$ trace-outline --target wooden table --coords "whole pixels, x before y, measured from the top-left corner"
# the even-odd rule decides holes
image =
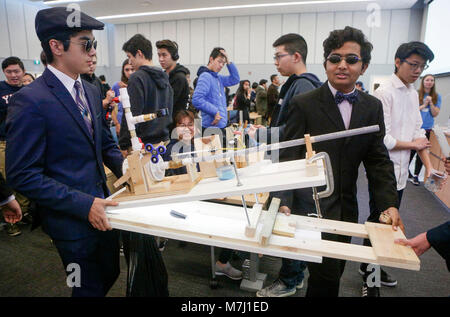
[[[447,182],[440,191],[436,192],[435,195],[447,208],[450,208],[450,181]],[[430,136],[430,140],[431,146],[430,151],[435,154],[442,157],[442,152],[438,142],[436,136],[432,130]],[[430,160],[432,165],[435,170],[441,171],[445,171],[444,161],[440,160],[432,155],[430,155]],[[447,130],[446,134],[448,143],[450,143],[450,131]]]

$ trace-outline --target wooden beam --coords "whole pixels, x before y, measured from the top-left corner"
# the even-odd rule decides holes
[[[259,240],[260,245],[265,246],[267,246],[275,223],[276,216],[277,216],[280,203],[281,202],[279,198],[273,198],[270,205],[269,210],[265,212],[265,216],[263,226],[258,240]]]
[[[302,229],[343,235],[364,238],[368,238],[368,235],[365,226],[361,224],[325,219],[321,219],[313,217],[300,216],[294,215],[289,216],[295,218],[296,224],[297,229]]]

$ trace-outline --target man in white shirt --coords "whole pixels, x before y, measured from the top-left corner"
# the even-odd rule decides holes
[[[426,170],[426,177],[430,176],[431,164],[427,150],[431,146],[425,135],[425,131],[421,129],[422,120],[419,108],[419,101],[418,94],[413,84],[420,76],[423,71],[434,58],[433,52],[422,42],[403,43],[398,49],[395,55],[395,73],[374,92],[374,96],[382,101],[386,132],[384,143],[389,152],[390,158],[394,165],[399,201],[400,206],[404,188],[407,184],[410,153],[411,149],[416,150],[425,166]],[[378,222],[379,210],[373,199],[373,193],[369,185],[370,203],[370,215],[367,221]],[[397,285],[397,281],[383,270],[381,270],[381,285],[392,287]],[[366,272],[367,264],[361,264],[360,273]],[[370,245],[369,240],[365,238],[364,245]]]

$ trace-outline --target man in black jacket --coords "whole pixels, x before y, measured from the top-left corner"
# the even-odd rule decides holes
[[[136,71],[129,77],[128,84],[128,93],[130,97],[131,111],[134,116],[143,114],[154,113],[164,108],[169,108],[169,116],[162,117],[148,122],[140,123],[136,125],[136,134],[141,139],[144,144],[150,143],[155,144],[168,141],[170,133],[169,128],[172,121],[173,90],[171,88],[167,74],[159,68],[154,66],[152,60],[152,46],[150,41],[140,34],[136,34],[128,41],[123,45],[123,49],[126,53],[130,63]],[[129,133],[124,112],[122,122],[122,126],[119,139],[119,145],[122,151],[124,151],[131,147],[130,133]]]
[[[149,143],[155,145],[163,142],[167,145],[169,141],[169,128],[172,120],[173,91],[170,85],[168,75],[159,68],[154,66],[152,60],[152,43],[141,34],[136,34],[122,46],[127,56],[129,62],[136,71],[129,77],[127,90],[130,98],[131,111],[134,116],[156,112],[161,109],[169,108],[169,115],[136,125],[136,134],[144,144]],[[167,272],[161,254],[158,249],[154,237],[137,233],[122,232],[122,237],[125,257],[128,264],[129,277],[127,281],[127,296],[145,296],[149,297],[160,296],[168,296],[168,281]],[[119,140],[119,145],[124,155],[132,145],[124,111]]]
[[[190,91],[188,82],[186,77],[189,72],[187,68],[176,62],[179,58],[178,51],[178,46],[176,42],[167,39],[156,42],[157,51],[159,62],[161,66],[169,76],[169,81],[173,91],[173,120],[177,112],[181,110],[186,110],[188,105]]]
[[[382,104],[378,99],[355,89],[355,83],[365,71],[370,63],[372,47],[361,31],[347,26],[344,30],[334,30],[324,42],[324,66],[329,80],[319,88],[305,94],[293,97],[289,105],[284,141],[303,138],[306,133],[313,136],[378,124],[381,130],[376,133],[317,143],[313,149],[317,152],[327,152],[331,160],[334,182],[334,191],[332,195],[320,201],[323,218],[358,223],[358,208],[356,196],[356,184],[360,163],[364,164],[370,186],[374,189],[374,197],[380,209],[391,216],[394,230],[403,229],[403,225],[398,212],[398,199],[393,165],[383,141],[385,132]],[[307,296],[338,296],[340,281],[345,265],[345,261],[324,257],[322,264],[308,263],[309,275]],[[286,191],[274,196],[281,198],[280,211],[289,214],[291,209],[309,212],[315,208],[310,195],[298,197],[296,205],[292,203],[297,191]],[[280,153],[280,161],[304,159],[306,150],[304,146],[283,149]],[[352,238],[339,235],[322,233],[322,239],[348,243]],[[374,293],[368,295],[379,296],[379,288],[373,288]],[[363,295],[367,290],[367,285],[363,283]]]

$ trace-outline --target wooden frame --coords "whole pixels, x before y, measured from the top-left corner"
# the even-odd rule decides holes
[[[321,262],[321,257],[327,257],[359,262],[370,263],[411,270],[420,270],[420,261],[411,248],[393,243],[396,238],[406,238],[401,231],[394,231],[390,225],[370,223],[359,224],[294,215],[286,216],[280,213],[276,214],[276,220],[270,235],[263,234],[264,225],[269,217],[269,212],[263,210],[258,224],[256,228],[256,234],[252,237],[247,236],[244,229],[247,223],[242,207],[195,201],[195,202],[161,205],[155,207],[123,208],[121,214],[108,214],[109,220],[113,228],[155,235],[169,238],[269,255],[313,262]],[[372,243],[372,247],[325,240],[320,239],[320,232],[324,232],[370,239]],[[175,210],[186,214],[186,219],[180,219],[170,216],[170,210]]]

